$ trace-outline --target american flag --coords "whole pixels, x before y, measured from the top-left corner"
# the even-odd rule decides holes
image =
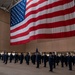
[[[50,39],[61,38],[75,36],[75,5],[74,0],[20,0],[17,4],[12,7],[11,10],[10,15],[11,13],[11,19],[10,34],[10,41],[11,45],[23,44],[28,42],[32,40],[41,39]]]

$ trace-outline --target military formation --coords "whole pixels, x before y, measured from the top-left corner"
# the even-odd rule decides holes
[[[9,60],[9,63],[13,63],[11,62],[14,61],[14,63],[18,63],[19,62],[21,64],[25,61],[28,66],[30,64],[30,60],[34,66],[35,64],[37,69],[38,68],[39,68],[42,63],[44,67],[46,67],[48,62],[49,66],[49,71],[52,72],[53,72],[53,68],[54,69],[58,66],[59,66],[60,63],[61,67],[65,67],[64,66],[68,67],[68,68],[71,72],[73,69],[74,64],[75,66],[75,56],[74,52],[72,56],[70,52],[67,53],[69,54],[65,53],[61,53],[61,55],[57,54],[59,53],[55,54],[55,52],[50,52],[49,51],[48,56],[45,51],[42,56],[42,54],[39,54],[41,53],[37,51],[35,52],[30,55],[28,52],[24,55],[24,53],[17,54],[19,53],[15,52],[14,56],[12,52],[11,52],[9,56],[8,53],[9,52],[5,52],[2,54],[0,54],[0,59],[4,62],[2,63],[7,64]]]

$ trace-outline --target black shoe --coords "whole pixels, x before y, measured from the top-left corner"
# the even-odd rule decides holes
[[[44,67],[46,67],[45,65]]]
[[[38,68],[40,67],[35,67]]]
[[[48,71],[52,72],[54,71],[50,70]]]
[[[68,69],[71,71],[72,71],[72,69]]]

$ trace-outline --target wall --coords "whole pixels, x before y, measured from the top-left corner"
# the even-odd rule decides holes
[[[46,40],[35,40],[28,43],[27,44],[19,45],[15,46],[17,45],[13,46],[10,46],[10,17],[9,13],[6,12],[2,10],[0,10],[0,51],[7,50],[5,51],[10,51],[25,52],[33,52],[37,49],[35,48],[38,48],[40,52],[44,52],[57,51],[61,51],[59,52],[64,51],[74,51],[75,49],[75,37],[63,38],[59,39],[55,39],[49,40],[50,39]]]
[[[42,52],[52,52],[53,51],[62,52],[66,51],[64,52],[69,51],[75,51],[75,37],[69,37],[67,38],[56,39],[48,40],[50,39],[46,40],[48,39],[44,40],[46,39],[42,40],[39,40],[31,42],[27,44],[26,45],[26,51],[31,51],[32,52],[36,50],[37,47],[39,51]]]
[[[8,13],[7,13],[4,11],[0,10],[0,50],[5,50],[9,48],[8,45],[9,47],[9,42],[8,44],[9,40],[9,35],[8,37],[9,33],[9,17]]]
[[[6,12],[2,10],[0,10],[0,51],[5,51],[3,50],[10,51],[14,51],[21,52],[25,51],[25,45],[20,45],[14,46],[10,46],[10,17],[9,13]]]

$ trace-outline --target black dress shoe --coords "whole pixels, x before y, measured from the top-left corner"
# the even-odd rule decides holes
[[[38,68],[40,67],[35,67]]]
[[[54,71],[50,70],[48,71],[52,72]]]

